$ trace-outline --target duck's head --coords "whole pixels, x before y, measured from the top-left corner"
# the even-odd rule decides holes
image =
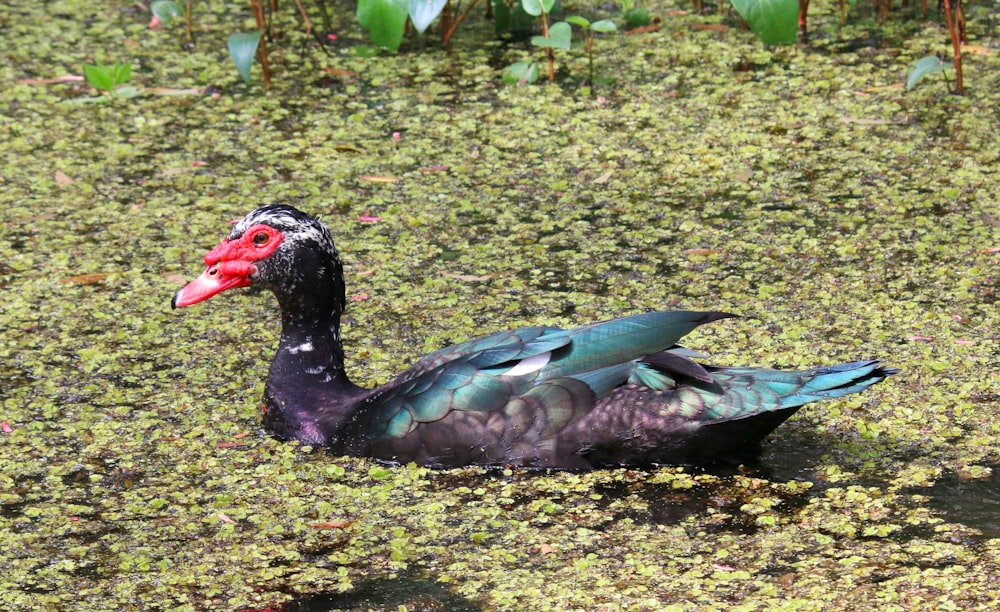
[[[206,270],[197,278],[178,291],[171,302],[173,308],[184,307],[201,302],[229,289],[254,285],[271,289],[277,296],[283,307],[310,301],[334,301],[335,310],[343,311],[344,287],[341,262],[329,232],[320,221],[288,205],[276,204],[255,209],[235,225],[230,233],[219,245],[204,256]],[[331,291],[334,295],[323,295]]]

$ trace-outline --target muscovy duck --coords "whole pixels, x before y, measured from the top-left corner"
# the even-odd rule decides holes
[[[723,312],[649,312],[567,330],[541,326],[504,331],[448,347],[430,354],[386,384],[370,390],[354,385],[345,373],[339,321],[346,305],[342,264],[328,229],[318,220],[288,205],[268,205],[249,213],[204,259],[208,269],[174,295],[172,308],[190,306],[231,288],[255,285],[273,290],[281,310],[282,336],[265,385],[264,424],[277,437],[328,447],[337,453],[434,466],[503,465],[565,469],[746,460],[752,458],[761,440],[805,403],[856,393],[896,372],[872,359],[802,371],[703,366],[675,342],[699,325],[734,316]]]

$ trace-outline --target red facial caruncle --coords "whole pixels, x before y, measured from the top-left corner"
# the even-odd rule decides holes
[[[205,300],[228,289],[249,286],[252,282],[251,278],[256,270],[256,263],[272,255],[285,237],[279,230],[264,224],[258,224],[249,228],[239,237],[233,240],[225,239],[214,249],[205,255],[204,260],[207,267],[203,273],[176,293],[172,301],[172,308],[185,307]]]

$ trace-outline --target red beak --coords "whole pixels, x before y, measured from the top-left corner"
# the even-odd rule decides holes
[[[220,271],[220,265],[218,262],[207,267],[203,273],[177,292],[170,303],[172,308],[184,307],[204,301],[217,294],[229,289],[249,286],[251,282],[248,276],[240,275],[228,275]]]

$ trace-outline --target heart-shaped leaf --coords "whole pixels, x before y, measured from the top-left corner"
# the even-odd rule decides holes
[[[581,16],[576,15],[566,17],[566,22],[579,26],[585,29],[591,27],[591,22],[587,19]]]
[[[935,56],[930,56],[919,59],[915,64],[913,70],[909,73],[905,89],[910,90],[918,83],[920,79],[929,74],[950,69],[954,67],[953,63],[945,62]]]
[[[532,16],[540,16],[543,12],[549,15],[555,3],[555,0],[521,0],[522,6],[525,12]]]
[[[565,22],[558,22],[549,27],[549,37],[537,36],[533,36],[531,40],[532,44],[538,47],[545,48],[555,48],[567,50],[571,48],[571,26]]]
[[[747,22],[752,30],[765,44],[772,45],[794,44],[796,38],[798,23],[799,0],[731,0],[733,6],[737,11]]]
[[[503,69],[502,76],[503,83],[513,84],[526,83],[533,83],[537,81],[539,74],[537,63],[533,62],[517,62]]]
[[[441,12],[448,0],[409,0],[409,15],[415,29],[422,34],[426,29]]]
[[[230,55],[243,81],[248,83],[250,79],[251,68],[259,43],[262,33],[261,31],[246,33],[235,33],[230,35],[228,39],[228,47]]]
[[[616,31],[616,26],[614,22],[610,20],[600,20],[595,22],[590,26],[593,31],[598,32],[605,33],[609,32]]]
[[[367,30],[372,41],[377,45],[393,52],[397,51],[402,41],[409,12],[409,0],[359,0],[356,15],[361,26]]]
[[[155,0],[150,6],[151,13],[164,24],[168,23],[175,17],[179,16],[182,11],[178,3],[171,0]]]

